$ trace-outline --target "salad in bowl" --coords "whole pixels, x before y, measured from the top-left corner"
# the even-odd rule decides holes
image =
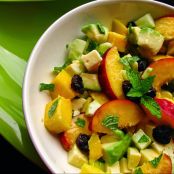
[[[162,173],[171,174],[174,167],[174,71],[174,16],[170,15],[154,19],[150,13],[146,13],[140,17],[131,21],[126,24],[122,21],[116,18],[113,19],[110,28],[99,22],[85,24],[80,28],[81,32],[80,36],[70,41],[65,48],[67,52],[63,66],[55,66],[53,72],[54,76],[50,83],[40,83],[40,91],[46,91],[51,100],[46,104],[44,118],[44,125],[46,130],[53,136],[55,136],[67,153],[67,162],[72,165],[80,169],[80,173],[133,173],[137,174],[156,173]]]

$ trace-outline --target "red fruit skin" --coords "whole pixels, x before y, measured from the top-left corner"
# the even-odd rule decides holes
[[[59,139],[63,147],[66,151],[68,151],[72,148],[72,144],[68,139],[66,136],[67,135],[63,132],[64,133],[59,134]]]
[[[174,127],[174,103],[171,102],[171,101],[164,99],[155,98],[155,101],[159,104],[161,111],[161,119],[159,119],[151,114],[149,110],[147,110],[143,105],[143,108],[145,111],[147,115],[150,119],[151,120],[156,124],[159,125],[170,125],[173,129]]]

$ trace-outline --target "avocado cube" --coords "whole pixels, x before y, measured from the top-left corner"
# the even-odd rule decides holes
[[[152,16],[150,16],[152,15],[148,13],[146,14],[138,19],[138,20],[135,21],[135,24],[140,27],[144,27],[155,28],[155,23]]]
[[[136,147],[141,150],[141,149],[145,149],[147,147],[151,144],[151,140],[149,136],[146,135],[142,129],[140,129],[135,133],[133,134],[132,139]]]
[[[102,59],[99,53],[95,50],[92,51],[85,55],[82,55],[81,60],[86,68],[89,72],[95,72],[97,71],[101,61],[102,61]]]
[[[157,153],[161,154],[163,152],[164,148],[164,146],[163,145],[156,142],[153,142],[151,146],[152,146],[152,147]]]
[[[101,91],[101,89],[98,79],[98,75],[97,74],[93,74],[83,73],[79,76],[81,76],[83,83],[84,88],[89,90],[96,91]]]
[[[112,47],[112,44],[108,42],[107,42],[100,44],[97,48],[97,50],[101,56],[110,48]]]
[[[86,41],[85,41],[81,39],[76,39],[72,41],[68,46],[68,59],[72,60],[71,61],[79,59],[83,53],[86,47]]]
[[[75,143],[74,145],[70,151],[68,153],[68,163],[78,168],[81,168],[83,164],[88,163],[88,160],[86,156],[80,151],[76,145]]]
[[[144,149],[140,151],[141,155],[140,165],[141,165],[145,162],[146,162],[150,161],[159,156],[159,155],[155,150],[151,149]]]
[[[95,100],[91,102],[88,106],[85,113],[87,116],[92,116],[95,112],[101,105],[100,103]]]
[[[113,174],[115,173],[116,174],[118,173],[119,174],[120,172],[120,165],[118,160],[116,163],[111,166],[109,166],[106,162],[106,168],[105,166],[106,170],[106,173],[110,174],[114,173]]]
[[[132,170],[133,169],[138,166],[139,162],[140,162],[141,156],[140,152],[135,148],[131,147],[129,147],[128,150],[127,158],[128,160],[128,168]]]
[[[124,157],[119,161],[120,167],[121,174],[122,173],[131,173],[131,170],[128,169],[128,162],[127,158],[124,158]]]

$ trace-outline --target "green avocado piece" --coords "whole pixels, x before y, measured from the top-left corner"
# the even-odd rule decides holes
[[[112,44],[108,42],[107,42],[100,44],[97,48],[97,50],[102,57],[103,55],[108,49],[112,47]]]
[[[123,157],[127,150],[131,142],[131,136],[128,134],[124,136],[122,140],[112,143],[103,144],[102,146],[103,152],[103,156],[104,160],[109,164],[107,165],[112,165],[116,162],[118,161]]]
[[[90,24],[84,25],[81,29],[82,32],[87,35],[88,38],[99,43],[102,43],[107,41],[108,34],[108,30],[109,31],[107,27],[106,27],[101,24],[97,23],[98,24]]]
[[[81,76],[83,83],[84,88],[89,90],[96,91],[101,91],[101,89],[98,79],[98,75],[97,74],[93,74],[83,73],[79,76]]]
[[[72,60],[71,61],[79,59],[83,53],[86,47],[86,44],[87,42],[81,39],[74,39],[68,46],[68,59]]]

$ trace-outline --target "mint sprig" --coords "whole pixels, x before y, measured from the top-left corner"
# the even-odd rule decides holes
[[[162,158],[162,154],[158,157],[157,157],[150,161],[151,165],[155,168],[157,167],[160,162],[161,158]]]
[[[77,126],[84,128],[86,123],[84,119],[80,118],[78,118],[75,122]]]
[[[138,143],[144,143],[149,141],[149,138],[145,135],[141,136],[141,137],[138,141]]]
[[[132,87],[128,93],[126,95],[129,97],[139,97],[140,99],[141,104],[142,104],[150,111],[152,115],[156,116],[157,118],[161,118],[161,114],[160,107],[156,101],[152,98],[149,96],[147,96],[148,91],[149,91],[152,86],[152,84],[154,80],[155,76],[150,76],[145,79],[141,79],[140,73],[136,70],[132,69],[132,67],[131,65],[140,59],[136,56],[131,57],[129,56],[124,56],[120,61],[124,66],[124,68],[126,71],[127,76],[129,80],[132,85]]]

